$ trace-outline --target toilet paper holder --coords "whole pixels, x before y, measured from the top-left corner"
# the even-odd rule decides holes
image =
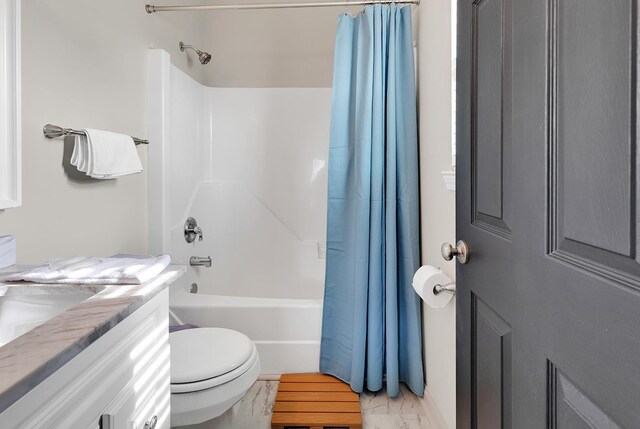
[[[437,284],[433,287],[433,291],[434,295],[437,295],[444,292],[454,295],[456,294],[456,284],[455,282],[451,282],[443,286],[444,285]]]

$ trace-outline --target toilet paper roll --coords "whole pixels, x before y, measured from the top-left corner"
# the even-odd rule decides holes
[[[414,275],[412,285],[417,294],[432,308],[442,308],[450,301],[453,295],[451,293],[443,292],[434,295],[434,287],[438,284],[445,286],[453,281],[435,266],[426,265],[419,268]]]

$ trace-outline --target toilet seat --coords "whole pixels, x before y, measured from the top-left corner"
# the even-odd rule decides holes
[[[171,427],[175,427],[198,424],[222,415],[244,396],[260,375],[261,365],[257,348],[245,335],[227,329],[217,328],[197,328],[170,333],[169,338],[171,349],[171,388],[170,403]]]
[[[253,352],[250,358],[238,368],[220,376],[189,383],[171,383],[170,387],[171,389],[171,393],[183,393],[194,392],[207,389],[218,386],[233,380],[241,376],[255,364],[258,359],[258,355],[257,348],[253,344]]]
[[[252,341],[243,334],[228,329],[218,328],[196,328],[171,333],[169,339],[171,350],[171,393],[183,393],[200,391],[221,385],[239,377],[254,365],[259,358],[257,350]]]

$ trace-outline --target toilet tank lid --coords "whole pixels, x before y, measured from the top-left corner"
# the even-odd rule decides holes
[[[220,376],[234,370],[243,364],[252,356],[253,345],[250,339],[245,335],[236,331],[222,328],[198,328],[174,332],[169,335],[171,354],[171,383],[192,383]]]

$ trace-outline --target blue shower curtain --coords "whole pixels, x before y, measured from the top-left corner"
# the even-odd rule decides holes
[[[340,15],[335,48],[333,96],[329,158],[327,248],[327,258],[320,366],[321,371],[344,380],[357,392],[381,390],[385,377],[388,395],[395,396],[399,393],[399,382],[403,381],[419,396],[424,390],[420,302],[411,285],[412,275],[419,266],[419,216],[417,122],[413,50],[410,7],[391,5],[374,5],[355,17]]]

